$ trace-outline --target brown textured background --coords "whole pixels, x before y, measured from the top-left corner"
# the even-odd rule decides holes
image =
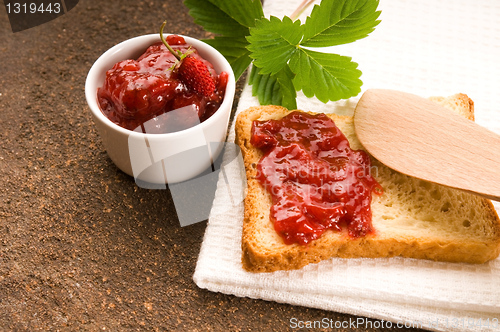
[[[107,156],[96,131],[84,97],[84,84],[88,70],[100,54],[119,42],[138,35],[156,32],[163,21],[167,20],[166,32],[184,34],[199,38],[208,37],[191,19],[181,1],[101,1],[81,0],[73,10],[51,22],[22,32],[12,33],[4,6],[0,8],[0,180],[0,331],[258,331],[289,331],[292,316],[304,321],[324,319],[343,320],[356,317],[330,312],[214,293],[198,288],[191,279],[207,222],[182,228],[179,225],[171,198],[167,190],[149,190],[138,188],[132,178],[119,171]]]

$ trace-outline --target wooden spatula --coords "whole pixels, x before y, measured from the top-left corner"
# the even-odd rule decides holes
[[[405,174],[421,179],[470,192],[495,200],[500,201],[500,136],[427,99],[411,94],[392,90],[370,89],[363,94],[355,109],[354,118],[355,131],[360,141],[369,153],[381,162],[391,168]]]

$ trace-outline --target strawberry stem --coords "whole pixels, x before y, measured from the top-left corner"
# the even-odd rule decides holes
[[[308,7],[315,1],[313,0],[304,0],[300,5],[290,16],[291,19],[295,21],[305,10]]]
[[[166,41],[163,35],[163,30],[166,24],[166,21],[164,21],[160,29],[160,36],[161,40],[163,43],[167,48],[175,57],[179,62],[181,60],[181,56],[175,52],[172,48]]]

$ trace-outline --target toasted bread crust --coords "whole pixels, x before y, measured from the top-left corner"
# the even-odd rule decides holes
[[[428,98],[431,100],[441,104],[441,105],[451,109],[455,109],[459,114],[468,119],[475,122],[474,109],[474,103],[467,95],[462,93],[460,93],[447,97],[443,97],[435,96]]]
[[[327,231],[321,237],[305,246],[296,244],[286,245],[275,231],[269,216],[269,211],[271,204],[270,196],[255,178],[256,174],[256,165],[262,156],[262,152],[250,144],[251,127],[254,120],[278,119],[292,111],[276,106],[251,107],[240,114],[236,121],[236,142],[242,150],[247,178],[247,193],[244,203],[245,208],[242,238],[242,263],[245,270],[253,272],[269,272],[280,270],[298,269],[306,265],[333,257],[348,258],[374,258],[398,256],[439,261],[477,263],[483,263],[497,257],[500,252],[500,220],[491,202],[472,195],[475,219],[470,217],[463,221],[463,227],[474,229],[478,223],[487,225],[488,233],[483,236],[467,236],[461,228],[450,236],[432,233],[436,230],[413,230],[413,224],[436,226],[424,218],[421,222],[415,215],[398,216],[404,224],[408,224],[412,231],[391,230],[385,223],[384,219],[391,209],[385,198],[374,197],[372,202],[373,222],[377,233],[353,240],[344,232]],[[473,102],[464,93],[446,98],[436,97],[432,99],[470,119],[474,119]],[[345,134],[354,150],[362,148],[354,133],[352,117],[328,114]],[[397,181],[410,182],[415,180],[391,170],[372,158],[373,163],[381,170],[381,179],[385,181],[397,177]],[[464,193],[456,194],[456,190],[433,184],[433,192],[437,190],[446,194],[450,191],[456,198],[445,203],[453,207],[458,205]],[[446,212],[442,207],[439,213],[440,222],[446,224]],[[392,199],[397,201],[391,188],[387,193]],[[446,234],[446,227],[457,227],[456,223],[443,226]],[[423,187],[428,185],[423,182],[419,182]],[[416,181],[410,185],[418,186]],[[469,212],[466,207],[461,210]],[[470,200],[468,195],[465,200]]]

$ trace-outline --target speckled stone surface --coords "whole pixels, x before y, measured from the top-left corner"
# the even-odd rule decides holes
[[[247,331],[286,331],[291,329],[291,319],[302,321],[322,320],[345,321],[356,317],[330,312],[214,293],[198,288],[191,280],[207,222],[202,222],[183,228],[179,226],[171,196],[167,190],[148,190],[137,187],[132,178],[119,171],[108,157],[97,133],[85,100],[84,89],[85,78],[93,62],[107,49],[121,41],[138,35],[156,32],[163,20],[167,20],[166,31],[201,38],[208,35],[190,19],[182,1],[101,1],[81,0],[73,10],[51,22],[22,32],[12,33],[4,7],[0,7],[0,177],[2,181],[0,185],[0,331]]]

